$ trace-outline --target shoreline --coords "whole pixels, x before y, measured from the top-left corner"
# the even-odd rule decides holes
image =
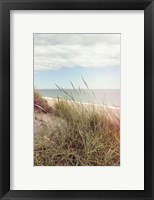
[[[86,105],[94,105],[98,107],[102,107],[107,108],[120,110],[120,107],[111,106],[107,105],[97,104],[82,102],[78,102],[76,101],[75,103]],[[41,97],[44,99],[48,101],[48,103],[51,103],[51,100],[53,104],[53,101],[57,101],[57,99],[56,98],[48,97]],[[74,101],[68,100],[68,102],[72,102]]]

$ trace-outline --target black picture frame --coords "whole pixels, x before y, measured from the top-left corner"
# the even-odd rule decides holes
[[[0,199],[62,199],[66,198],[77,199],[99,199],[97,198],[106,199],[139,199],[137,200],[146,199],[154,199],[154,122],[153,124],[154,118],[154,1],[152,0],[73,0],[4,0],[0,0]],[[14,190],[10,191],[10,11],[12,10],[144,10],[144,149],[144,190],[112,190],[104,191],[106,190],[81,191],[77,190],[63,191],[58,190],[56,191],[35,191],[31,190],[29,191],[25,190],[21,191]]]

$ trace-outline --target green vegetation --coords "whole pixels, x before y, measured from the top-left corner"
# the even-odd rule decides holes
[[[53,115],[57,120],[57,124],[55,120],[53,127],[53,123],[47,122],[49,123],[44,122],[42,125],[42,129],[41,134],[35,134],[34,146],[34,165],[37,166],[116,166],[120,165],[120,114],[116,114],[110,109],[104,108],[103,106],[99,108],[93,105],[92,106],[88,105],[88,106],[81,103],[77,103],[74,98],[70,96],[72,102],[68,101],[65,99],[57,99],[53,105],[54,113],[47,114],[51,117],[51,122]],[[63,92],[67,95],[66,91]],[[62,88],[58,88],[62,90]]]
[[[53,111],[52,107],[49,106],[46,100],[42,98],[42,97],[38,91],[34,90],[34,107],[35,111],[39,111],[37,112],[44,111],[46,113],[52,113]]]

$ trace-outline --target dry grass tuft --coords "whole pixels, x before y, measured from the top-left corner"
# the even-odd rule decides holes
[[[34,164],[37,166],[120,166],[120,119],[119,115],[115,116],[113,112],[109,109],[105,109],[104,107],[96,108],[94,105],[90,106],[86,106],[81,103],[77,103],[71,96],[72,102],[68,101],[64,99],[63,100],[59,99],[55,102],[54,107],[55,112],[54,115],[61,119],[62,119],[62,123],[55,125],[53,129],[49,123],[44,123],[43,127],[41,135],[35,134]]]
[[[39,111],[37,112],[41,111],[40,112],[44,111],[46,113],[52,113],[53,111],[53,110],[48,104],[46,100],[42,98],[42,97],[38,91],[34,90],[34,107],[35,111]]]

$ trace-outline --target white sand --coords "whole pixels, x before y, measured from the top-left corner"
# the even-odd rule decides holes
[[[97,104],[89,103],[77,102],[78,101],[74,102],[80,104],[86,105],[90,105],[93,106],[93,105],[97,107],[111,108],[112,109],[120,110],[120,107],[109,106],[107,105]],[[53,98],[46,97],[42,97],[48,101],[48,104],[52,106],[55,101],[57,101],[57,99]],[[67,101],[69,102],[72,103],[70,102],[74,103],[73,101],[69,100]]]
[[[110,119],[115,121],[116,120],[120,118],[120,109],[119,107],[109,106],[97,104],[87,103],[76,102],[74,103],[73,101],[69,101],[68,99],[67,103],[68,102],[74,106],[75,106],[79,105],[79,107],[76,108],[79,109],[80,109],[80,104],[81,105],[85,107],[84,108],[88,111],[87,112],[92,110],[93,109],[93,105],[97,111],[100,112],[105,112],[106,114]],[[47,100],[48,104],[48,105],[53,107],[53,104],[57,101],[59,100],[54,98],[42,97]]]

